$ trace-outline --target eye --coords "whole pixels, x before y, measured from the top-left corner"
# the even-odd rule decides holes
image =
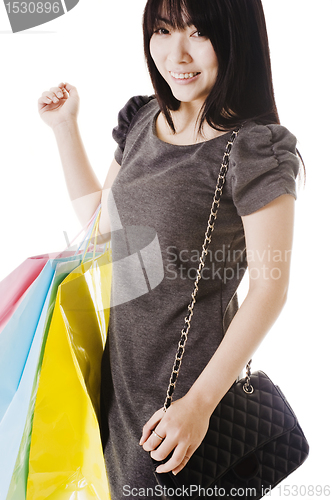
[[[198,30],[194,32],[192,36],[199,38],[208,38],[207,35],[206,35],[201,31]]]
[[[171,32],[167,29],[162,27],[161,28],[157,28],[154,32],[156,34],[163,35],[167,35]]]

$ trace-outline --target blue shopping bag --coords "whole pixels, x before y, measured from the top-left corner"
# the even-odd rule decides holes
[[[17,390],[30,349],[40,316],[54,273],[54,269],[49,265],[45,265],[39,276],[33,283],[22,301],[1,333],[0,338],[0,422],[1,422]]]

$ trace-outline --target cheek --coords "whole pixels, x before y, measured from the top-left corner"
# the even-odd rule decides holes
[[[218,70],[218,60],[216,55],[214,51],[213,50],[206,54],[206,59],[205,59],[207,64],[211,69],[217,76]]]
[[[162,53],[162,49],[160,45],[154,36],[153,35],[150,41],[150,47],[149,45],[150,50],[150,53],[153,60],[158,69],[163,57]]]
[[[204,52],[202,52],[201,56],[206,68],[207,68],[216,75],[217,75],[218,71],[218,61],[217,56],[211,43],[210,41],[204,48]]]

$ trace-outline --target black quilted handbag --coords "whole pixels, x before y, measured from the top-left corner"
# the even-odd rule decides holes
[[[261,498],[304,462],[309,452],[308,443],[293,411],[278,386],[274,385],[267,375],[261,371],[250,373],[251,359],[247,365],[246,377],[235,382],[216,408],[210,419],[209,429],[202,443],[192,456],[185,467],[175,476],[171,473],[156,473],[156,467],[168,460],[170,456],[162,462],[158,462],[151,458],[155,477],[166,498],[213,498],[229,497],[240,500],[247,499],[256,500]],[[170,406],[185,348],[202,270],[213,230],[228,167],[231,148],[240,130],[236,129],[228,142],[221,166],[202,252],[192,295],[177,351],[164,406],[165,411]]]

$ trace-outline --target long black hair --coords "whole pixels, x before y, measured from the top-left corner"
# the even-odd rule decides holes
[[[255,119],[263,123],[280,123],[274,95],[268,39],[264,14],[261,0],[148,0],[145,9],[143,19],[144,49],[148,68],[158,103],[174,133],[175,130],[170,111],[179,109],[180,103],[173,95],[169,86],[156,67],[150,53],[150,40],[158,24],[158,19],[166,17],[174,28],[183,30],[186,26],[193,25],[210,39],[218,60],[218,75],[214,86],[206,99],[200,114],[200,131],[205,120],[212,127],[218,130],[229,130],[249,119]]]

